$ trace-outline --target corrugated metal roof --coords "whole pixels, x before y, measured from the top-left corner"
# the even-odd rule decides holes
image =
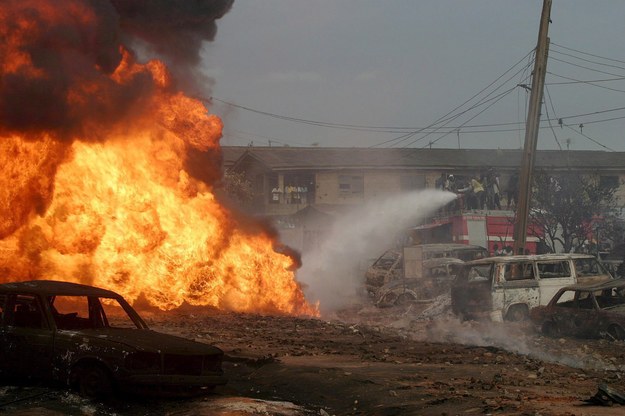
[[[223,147],[224,160],[231,160],[238,154],[240,160],[248,155],[257,159],[272,170],[308,170],[370,168],[392,168],[397,169],[406,168],[459,169],[465,168],[476,169],[491,167],[513,169],[521,164],[522,150],[498,149],[383,149],[361,148],[326,148],[278,147]],[[544,168],[565,169],[569,167],[579,170],[625,170],[625,152],[554,150],[539,150],[536,155],[536,168]]]

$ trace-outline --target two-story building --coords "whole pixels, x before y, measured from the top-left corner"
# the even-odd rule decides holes
[[[490,228],[497,229],[497,238],[500,243],[512,240],[511,223],[507,197],[508,184],[521,165],[522,150],[486,149],[343,148],[259,147],[224,147],[224,168],[243,173],[253,186],[254,198],[246,209],[251,213],[272,217],[279,228],[288,229],[300,235],[291,239],[296,248],[302,249],[313,243],[315,234],[323,231],[323,225],[337,213],[355,205],[401,192],[436,187],[438,178],[454,175],[457,189],[467,185],[471,178],[495,172],[499,179],[502,210],[487,205],[480,210],[471,210],[470,216],[460,221],[442,218],[440,222],[442,229],[434,230],[428,225],[420,229],[432,232],[429,239],[444,240],[450,235],[453,241],[474,243],[492,248],[495,240],[490,237]],[[537,171],[552,173],[573,172],[595,176],[602,183],[619,185],[617,196],[625,202],[625,152],[557,150],[543,150],[536,153],[535,167]],[[466,206],[456,204],[456,208],[466,211]]]

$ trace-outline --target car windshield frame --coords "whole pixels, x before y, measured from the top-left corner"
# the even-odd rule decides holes
[[[58,330],[91,330],[114,329],[148,329],[147,325],[134,309],[121,297],[90,294],[70,295],[56,294],[45,296],[46,303],[51,313],[54,322]],[[77,311],[73,312],[63,311],[66,313],[59,313],[54,304],[59,298],[65,300],[73,298],[79,303],[83,303],[84,306],[88,306],[87,316],[80,316]],[[112,303],[115,308],[119,307],[119,310],[123,312],[123,321],[127,324],[123,325],[111,324],[110,315],[107,313],[112,309],[104,306],[102,300],[106,303]],[[131,322],[133,326],[129,325]]]

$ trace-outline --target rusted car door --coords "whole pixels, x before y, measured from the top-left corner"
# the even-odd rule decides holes
[[[557,304],[554,308],[555,312],[553,315],[553,319],[562,335],[567,335],[575,337],[585,337],[590,336],[597,332],[599,321],[599,316],[598,307],[592,294],[588,292],[577,292],[573,300],[566,301],[569,297],[565,291],[560,299],[565,302]],[[567,304],[567,308],[562,306]]]
[[[561,293],[558,299],[548,308],[551,308],[549,314],[560,335],[567,335],[575,337],[584,337],[596,335],[599,324],[599,309],[594,298],[590,292],[576,292],[572,290],[568,290]]]
[[[14,375],[21,377],[50,378],[52,369],[52,355],[54,339],[54,333],[47,318],[41,302],[36,296],[25,294],[23,295],[12,295],[8,297],[7,307],[4,314],[4,325],[2,335],[2,354],[5,361],[6,368],[12,371]]]
[[[499,283],[495,285],[495,292],[500,292],[500,298],[504,298],[501,304],[501,311],[506,314],[511,313],[511,308],[522,307],[528,312],[531,308],[539,305],[540,292],[538,280],[537,280],[533,262],[529,261],[521,261],[505,264],[501,264],[498,270],[500,279],[495,280]]]

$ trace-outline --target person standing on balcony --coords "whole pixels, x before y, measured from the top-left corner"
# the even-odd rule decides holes
[[[513,173],[508,182],[507,189],[506,188],[507,196],[507,209],[509,210],[513,201],[515,208],[518,202],[519,182],[519,173]]]
[[[496,209],[501,210],[500,195],[500,187],[499,174],[491,169],[489,172],[487,179],[487,186],[488,188],[487,192],[489,196],[488,198],[488,209]]]
[[[475,198],[476,209],[482,210],[484,207],[485,191],[481,181],[479,179],[477,174],[471,179],[471,186],[474,198]]]

